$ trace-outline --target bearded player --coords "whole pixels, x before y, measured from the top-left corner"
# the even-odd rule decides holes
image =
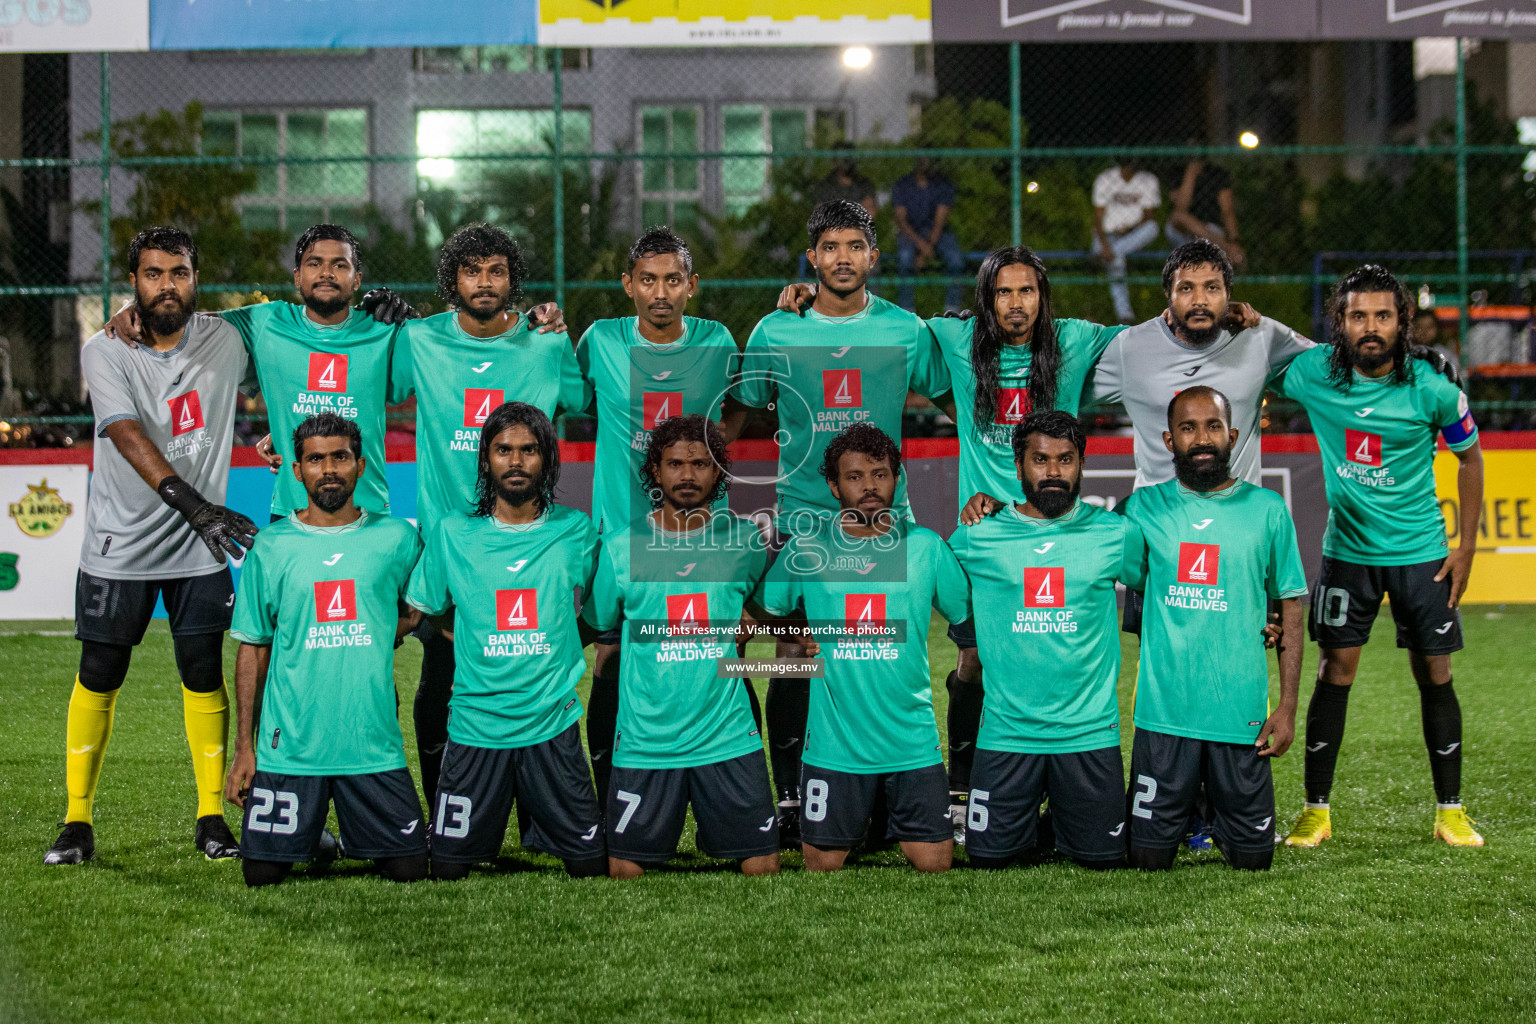
[[[897,443],[872,423],[846,427],[824,450],[822,465],[826,486],[839,505],[838,515],[819,518],[813,530],[791,536],[764,580],[757,603],[771,615],[803,614],[826,664],[823,678],[813,678],[801,781],[803,850],[808,871],[836,871],[865,836],[879,792],[888,803],[887,837],[898,841],[905,856],[921,872],[943,872],[950,868],[954,843],[946,777],[932,704],[927,637],[933,609],[952,622],[968,620],[972,611],[965,575],[945,541],[892,508],[902,467]]]
[[[687,241],[666,227],[652,227],[631,245],[621,282],[636,315],[595,321],[580,339],[576,353],[583,374],[591,385],[597,422],[592,513],[601,532],[626,528],[650,515],[655,503],[641,472],[653,429],[669,418],[698,414],[718,422],[719,432],[727,445],[739,435],[747,410],[729,394],[740,353],[728,328],[716,321],[684,315],[700,284]],[[588,747],[599,796],[607,794],[621,677],[621,628],[617,623],[597,637],[587,728]]]
[[[873,220],[862,206],[844,199],[818,204],[809,220],[807,258],[821,283],[813,303],[803,316],[776,310],[757,324],[749,340],[734,393],[745,406],[774,410],[781,439],[775,529],[778,543],[797,533],[815,534],[824,528],[821,520],[841,510],[820,471],[830,441],[849,425],[866,424],[899,438],[908,390],[933,399],[949,391],[949,380],[931,330],[914,315],[868,292],[867,283],[879,257]],[[797,786],[810,689],[807,680],[773,679],[768,688],[766,714],[783,842],[794,844],[800,795]],[[905,480],[893,471],[891,503],[897,517],[910,515]],[[779,658],[801,654],[795,644],[781,640],[776,647]]]
[[[967,850],[972,867],[1002,868],[1037,850],[1036,824],[1044,794],[1049,793],[1055,848],[1083,866],[1096,869],[1123,867],[1125,808],[1117,687],[1121,660],[1115,584],[1137,582],[1145,547],[1140,531],[1129,519],[1079,499],[1087,440],[1075,417],[1061,410],[1030,413],[1014,430],[1017,472],[1024,499],[972,528],[958,530],[950,542],[970,581],[978,646],[989,663],[1008,667],[988,685],[967,812]]]
[[[427,877],[427,838],[415,785],[407,770],[398,714],[393,668],[395,643],[417,623],[415,613],[402,614],[402,598],[423,546],[408,522],[358,508],[353,495],[366,469],[358,425],[333,413],[306,418],[293,433],[293,474],[307,494],[307,505],[262,531],[244,565],[232,634],[241,643],[236,662],[237,746],[224,791],[228,799],[244,808],[242,868],[248,887],[280,883],[297,863],[312,860],[333,802],[351,857],[374,860],[385,877],[406,883]]]
[[[144,326],[143,345],[130,349],[97,333],[82,347],[82,371],[91,395],[97,444],[76,593],[76,633],[82,652],[65,728],[68,803],[63,831],[45,856],[45,864],[78,864],[94,856],[94,797],[113,724],[116,699],[159,597],[165,601],[181,685],[185,726],[197,788],[196,848],[210,860],[237,857],[240,851],[223,817],[222,790],[229,712],[222,660],[223,634],[229,627],[234,594],[226,556],[240,557],[254,541],[255,525],[224,506],[238,389],[256,390],[248,359],[235,331],[217,318],[195,316],[198,251],[192,238],[179,229],[159,227],[140,232],[128,246],[127,261],[136,310]]]
[[[695,414],[665,420],[651,431],[641,470],[657,505],[650,517],[623,529],[606,530],[593,595],[584,613],[597,628],[610,629],[625,619],[623,674],[619,691],[618,723],[606,815],[611,875],[631,879],[674,856],[690,806],[697,826],[697,847],[710,856],[737,862],[744,875],[774,874],[780,870],[775,810],[761,738],[747,689],[738,678],[717,678],[716,662],[735,653],[736,637],[749,600],[767,568],[768,556],[755,523],[715,507],[727,490],[731,460],[723,437],[711,419]]]
[[[519,312],[526,266],[520,247],[506,232],[486,224],[470,224],[456,231],[440,248],[437,270],[437,291],[449,308],[443,313],[406,323],[400,330],[390,370],[390,392],[395,400],[416,398],[417,520],[424,539],[447,517],[475,509],[482,429],[493,411],[509,400],[531,405],[549,417],[585,408],[590,397],[566,334],[539,329],[529,313]],[[421,676],[412,708],[424,794],[430,803],[437,790],[455,674],[455,644],[427,622],[416,630],[423,646]]]
[[[462,879],[475,864],[497,859],[515,800],[528,819],[521,845],[559,857],[573,878],[607,874],[598,804],[581,746],[578,723],[583,710],[575,688],[586,670],[577,616],[580,601],[590,592],[597,555],[597,532],[588,516],[553,501],[561,470],[558,443],[550,418],[533,405],[511,401],[491,412],[481,432],[476,506],[471,513],[453,512],[428,534],[426,551],[411,581],[407,602],[430,616],[453,615],[439,626],[452,633],[457,665],[447,737],[433,815],[433,874],[440,879]]]
[[[1129,790],[1130,866],[1146,870],[1170,869],[1202,788],[1209,801],[1213,842],[1232,868],[1268,871],[1274,852],[1274,798],[1270,759],[1284,754],[1292,743],[1302,654],[1300,596],[1306,592],[1294,527],[1280,494],[1235,478],[1230,462],[1240,439],[1225,395],[1201,384],[1182,391],[1168,404],[1163,442],[1174,466],[1176,479],[1137,490],[1121,507],[1145,538],[1145,555],[1136,580],[1146,595],[1134,713],[1135,727]],[[1270,600],[1281,604],[1280,701],[1271,712],[1263,630]]]
[[[1389,597],[1399,647],[1408,649],[1410,670],[1419,688],[1423,731],[1436,800],[1433,835],[1453,846],[1481,846],[1483,841],[1461,803],[1462,714],[1452,681],[1451,656],[1464,646],[1458,607],[1469,579],[1482,507],[1483,465],[1477,429],[1463,392],[1407,353],[1414,304],[1408,290],[1385,268],[1366,264],[1341,278],[1330,304],[1332,342],[1296,359],[1283,381],[1285,394],[1305,407],[1314,428],[1324,466],[1329,513],[1320,572],[1312,594],[1311,635],[1321,648],[1318,677],[1306,716],[1305,808],[1287,837],[1287,845],[1314,847],[1331,836],[1330,795],[1351,689],[1383,597]],[[1459,546],[1449,551],[1432,468],[1438,434],[1458,460]]]

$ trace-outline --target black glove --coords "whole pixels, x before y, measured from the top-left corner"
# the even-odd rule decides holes
[[[1462,388],[1462,381],[1454,364],[1440,351],[1423,345],[1414,345],[1409,348],[1410,357],[1427,362],[1436,371],[1458,388]]]
[[[253,522],[239,513],[206,500],[198,491],[180,477],[173,475],[166,478],[156,488],[163,501],[182,515],[222,565],[226,560],[225,553],[237,558],[253,545],[257,528]]]
[[[398,294],[387,288],[376,288],[369,291],[364,295],[356,308],[368,314],[376,321],[392,325],[420,317],[419,313]]]
[[[946,310],[938,316],[945,318],[955,318],[963,320],[972,319],[975,315],[973,311],[969,309],[965,309],[958,311]]]

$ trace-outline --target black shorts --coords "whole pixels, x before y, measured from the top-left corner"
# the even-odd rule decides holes
[[[890,812],[886,838],[907,842],[936,843],[954,839],[947,774],[942,763],[903,771],[876,773],[849,773],[801,764],[801,831],[804,842],[822,849],[848,849],[864,839],[877,792],[883,786]]]
[[[966,843],[969,853],[992,858],[1009,858],[1036,847],[1036,824],[1042,800],[1049,793],[1056,848],[1068,856],[1085,861],[1116,861],[1124,857],[1126,837],[1123,759],[1118,745],[1088,752],[1053,754],[1029,754],[977,749],[973,767],[967,817]]]
[[[960,649],[976,649],[978,646],[975,623],[974,617],[963,622],[950,624],[947,631],[948,638]]]
[[[77,572],[75,636],[77,640],[122,646],[135,646],[141,643],[154,612],[157,596],[163,596],[172,635],[193,635],[226,632],[231,625],[235,595],[229,568],[225,566],[203,575],[155,580],[112,579],[91,575],[82,570]]]
[[[1269,757],[1260,757],[1252,744],[1219,743],[1139,729],[1135,729],[1128,796],[1131,844],[1149,849],[1168,849],[1180,845],[1188,831],[1189,820],[1204,787],[1209,804],[1213,834],[1220,844],[1235,851],[1258,853],[1273,849],[1275,802]]]
[[[364,859],[394,858],[427,854],[427,831],[414,783],[405,768],[376,773],[333,776],[297,776],[257,770],[254,775],[244,811],[241,841],[242,854],[246,859],[290,863],[306,862],[320,840],[332,800],[335,804],[341,836],[348,855]]]
[[[576,723],[558,735],[535,745],[506,749],[476,747],[449,741],[445,746],[433,820],[433,858],[450,863],[481,863],[494,860],[500,854],[514,800],[520,800],[530,822],[520,844],[566,860],[584,860],[605,855],[598,803]]]
[[[644,864],[663,863],[675,854],[690,802],[697,826],[697,848],[709,856],[732,861],[775,854],[779,849],[776,813],[764,754],[760,750],[727,760],[695,767],[654,769],[613,767],[607,800],[607,836],[609,856]]]
[[[1452,581],[1449,574],[1438,583],[1433,580],[1443,564],[1443,559],[1402,566],[1367,566],[1324,556],[1313,590],[1309,630],[1312,639],[1326,649],[1356,648],[1367,644],[1384,595],[1390,595],[1390,609],[1396,625],[1396,645],[1422,655],[1448,655],[1464,648],[1459,610],[1448,607]]]

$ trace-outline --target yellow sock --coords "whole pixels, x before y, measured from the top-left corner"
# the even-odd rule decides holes
[[[66,733],[66,782],[68,795],[67,822],[92,823],[93,804],[104,753],[113,728],[115,701],[119,690],[102,693],[91,691],[82,685],[77,674],[68,710]]]
[[[226,686],[222,682],[217,689],[206,693],[196,693],[183,686],[184,720],[189,747],[191,752],[198,795],[198,817],[223,814],[223,794],[226,765],[226,745],[229,717],[229,706]]]

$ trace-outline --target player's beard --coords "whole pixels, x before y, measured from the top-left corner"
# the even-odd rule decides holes
[[[1368,374],[1373,372],[1403,356],[1404,343],[1401,336],[1389,347],[1380,335],[1372,332],[1352,343],[1345,341],[1346,355],[1352,368]],[[1381,345],[1378,351],[1370,353],[1363,353],[1358,346],[1372,339]]]
[[[866,285],[869,275],[867,271],[863,274],[854,273],[851,284],[840,284],[828,273],[824,275],[818,267],[817,274],[819,285],[840,298],[844,298],[853,294]]]
[[[676,489],[666,494],[666,503],[679,513],[688,513],[707,509],[709,496],[714,487],[705,488],[700,484],[693,490],[681,493]]]
[[[523,477],[521,481],[510,480],[505,476],[497,480],[496,490],[498,498],[510,506],[520,507],[538,499],[542,485],[542,474],[538,475]]]
[[[173,292],[167,295],[157,296],[150,307],[146,308],[141,296],[135,295],[135,305],[141,325],[156,337],[168,337],[182,330],[192,315],[195,299],[191,302],[183,302],[179,294]]]
[[[1181,452],[1174,450],[1173,458],[1177,479],[1191,490],[1203,492],[1212,489],[1229,479],[1231,448],[1212,445],[1198,445]],[[1216,457],[1210,465],[1203,467],[1194,462],[1195,455],[1214,453]]]
[[[346,309],[349,303],[349,297],[345,292],[338,290],[334,298],[328,299],[321,299],[311,292],[302,296],[304,305],[318,316],[322,318],[328,318]]]
[[[1079,496],[1081,483],[1080,479],[1067,488],[1063,480],[1044,480],[1039,487],[1032,487],[1027,481],[1023,482],[1023,491],[1027,502],[1048,519],[1058,518],[1072,508]]]
[[[1189,325],[1186,319],[1182,318],[1176,313],[1171,313],[1176,326],[1184,341],[1191,345],[1202,346],[1215,340],[1223,329],[1219,316],[1202,307],[1204,311],[1211,314],[1211,326],[1207,328],[1195,328]]]
[[[490,295],[497,299],[497,304],[489,312],[475,306],[460,293],[459,298],[459,309],[480,323],[488,323],[512,308],[509,291],[506,295],[498,295],[486,292],[478,292],[470,298],[479,298],[485,295]]]
[[[337,476],[324,476],[319,482],[316,487],[310,494],[310,498],[314,505],[327,514],[334,513],[343,507],[353,494],[353,487],[348,485],[343,479]]]

